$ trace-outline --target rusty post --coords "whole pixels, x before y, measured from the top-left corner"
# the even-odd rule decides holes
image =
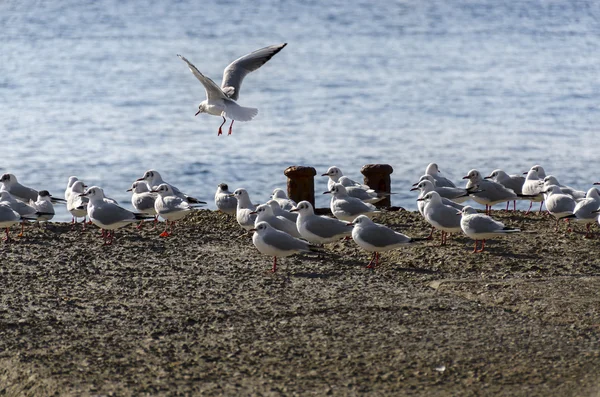
[[[390,176],[393,171],[392,165],[387,164],[367,164],[362,167],[361,172],[364,176],[364,183],[376,191],[390,193],[391,191],[391,180]],[[391,200],[389,196],[374,204],[377,208],[390,207],[391,205]]]
[[[287,193],[289,198],[297,202],[305,200],[310,202],[314,208],[315,203],[314,182],[314,177],[316,174],[315,168],[302,166],[289,166],[283,173],[288,177],[287,186]]]

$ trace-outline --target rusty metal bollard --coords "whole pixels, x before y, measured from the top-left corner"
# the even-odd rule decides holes
[[[305,200],[310,202],[314,208],[315,203],[314,182],[314,176],[316,175],[316,171],[313,167],[297,166],[289,166],[283,173],[288,177],[287,186],[287,193],[289,198],[297,202]]]
[[[391,193],[391,180],[390,176],[393,171],[392,165],[386,164],[368,164],[363,166],[360,172],[364,175],[364,183],[372,189],[382,192]],[[377,208],[390,207],[391,205],[391,200],[389,196],[374,204]]]

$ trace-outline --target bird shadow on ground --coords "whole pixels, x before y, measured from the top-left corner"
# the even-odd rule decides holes
[[[326,279],[336,275],[333,273],[324,273],[304,272],[294,272],[296,273],[291,273],[290,276],[295,277],[301,278],[316,279]]]

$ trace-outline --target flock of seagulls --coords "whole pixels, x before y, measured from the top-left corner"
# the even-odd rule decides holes
[[[215,195],[215,203],[219,211],[234,217],[239,225],[247,232],[253,232],[252,242],[261,253],[273,257],[273,273],[277,268],[277,258],[301,252],[320,251],[322,245],[344,239],[353,239],[356,244],[373,255],[367,267],[371,268],[378,265],[381,253],[424,239],[412,238],[373,221],[373,217],[382,212],[374,204],[392,194],[374,190],[343,175],[341,169],[334,166],[321,175],[328,177],[326,194],[331,194],[330,207],[333,217],[316,215],[309,201],[293,202],[282,189],[274,189],[269,202],[254,205],[246,189],[239,188],[231,192],[225,183],[218,185]],[[591,224],[598,221],[600,191],[592,187],[586,193],[560,184],[556,177],[546,174],[542,166],[536,165],[523,175],[510,175],[499,169],[484,177],[478,170],[472,169],[462,178],[467,180],[465,188],[459,187],[442,175],[437,164],[431,163],[411,190],[420,192],[417,198],[418,211],[431,226],[430,239],[436,229],[441,231],[441,245],[446,245],[450,234],[462,232],[474,241],[474,252],[484,252],[486,239],[521,232],[491,218],[492,206],[506,202],[506,211],[511,201],[515,210],[517,200],[530,200],[529,214],[534,203],[540,202],[540,212],[545,201],[549,213],[555,217],[557,230],[561,219],[586,224],[586,237],[592,237]],[[166,226],[159,236],[168,238],[173,232],[173,225],[206,202],[184,193],[175,186],[164,181],[157,170],[148,170],[130,185],[131,202],[136,212],[129,211],[107,196],[100,186],[88,186],[74,175],[69,178],[63,199],[54,197],[46,190],[38,191],[19,183],[15,175],[7,173],[0,177],[0,226],[6,229],[6,241],[10,240],[9,227],[20,223],[22,237],[26,221],[47,222],[54,218],[54,203],[64,203],[72,216],[73,228],[77,227],[79,217],[83,218],[82,227],[86,226],[86,218],[101,229],[105,245],[113,244],[115,230],[134,223],[140,229],[146,221],[153,220],[156,228],[159,216]],[[183,56],[178,55],[205,88],[207,99],[201,102],[195,115],[202,113],[223,117],[217,135],[222,135],[222,126],[230,119],[229,136],[232,132],[234,121],[249,121],[258,114],[258,109],[237,105],[243,79],[250,73],[260,68],[288,44],[284,43],[263,48],[236,59],[225,68],[220,86],[203,74]],[[473,207],[463,205],[469,199],[485,206],[485,214],[478,213]]]
[[[464,188],[443,177],[437,165],[432,162],[411,190],[418,191],[417,204],[418,211],[431,226],[430,235],[424,238],[412,238],[381,224],[373,222],[372,218],[383,211],[373,204],[392,193],[378,192],[345,176],[338,167],[331,167],[322,175],[328,177],[326,194],[331,194],[330,209],[333,217],[317,215],[309,201],[293,202],[282,188],[275,189],[266,203],[254,204],[247,190],[239,188],[231,192],[226,183],[218,184],[214,202],[220,212],[235,218],[240,227],[248,233],[253,232],[252,240],[259,252],[273,257],[273,273],[277,268],[277,258],[301,252],[320,251],[325,244],[351,238],[358,246],[373,254],[367,267],[372,268],[379,264],[380,254],[420,240],[432,239],[434,230],[441,231],[441,245],[446,245],[450,234],[462,232],[474,241],[474,252],[484,252],[486,240],[521,231],[507,226],[490,217],[494,205],[522,200],[530,201],[529,213],[534,202],[540,202],[540,212],[544,203],[548,212],[557,220],[556,231],[561,220],[578,222],[586,226],[586,238],[592,237],[591,225],[597,221],[600,210],[600,193],[594,186],[585,192],[560,184],[555,176],[547,175],[541,166],[535,165],[524,176],[507,174],[501,170],[495,170],[484,178],[478,170],[470,170],[464,178],[467,182]],[[54,197],[46,190],[39,191],[21,184],[13,173],[0,176],[0,227],[5,228],[6,241],[10,240],[9,227],[21,223],[21,237],[25,223],[32,221],[37,223],[50,221],[55,214],[54,203],[64,204],[72,216],[72,228],[77,228],[78,218],[83,218],[82,227],[86,226],[86,219],[101,229],[105,245],[113,244],[115,230],[134,223],[139,230],[146,221],[153,221],[155,229],[160,216],[165,226],[159,237],[170,237],[174,224],[206,203],[184,192],[164,180],[157,170],[148,170],[130,185],[131,202],[135,212],[124,208],[106,195],[100,186],[89,186],[74,176],[69,177],[63,199]],[[486,206],[485,213],[480,213],[469,205],[463,205],[469,199]]]

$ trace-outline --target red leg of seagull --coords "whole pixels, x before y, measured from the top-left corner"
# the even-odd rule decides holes
[[[510,201],[507,201],[506,207],[506,211],[510,210],[509,209],[509,205]]]
[[[153,228],[149,230],[155,230],[157,226],[158,221],[158,217],[159,216],[155,215],[153,224],[154,224]]]
[[[271,270],[272,273],[275,273],[277,270],[277,262],[276,257],[273,257],[273,266]]]
[[[3,240],[6,242],[12,241],[11,240],[11,239],[9,235],[9,229],[10,228],[6,227],[5,232],[6,232],[6,236]]]
[[[166,225],[165,230],[158,236],[161,237],[169,237],[170,235],[167,229],[168,229],[169,223],[168,219],[167,221],[166,219]]]
[[[540,204],[540,207],[539,212],[542,212],[542,208],[544,201],[542,200]]]
[[[429,240],[431,240],[433,238],[433,234],[435,230],[435,227],[432,226],[430,234],[427,238]]]
[[[567,232],[570,233],[572,232],[572,229],[570,225],[570,221],[569,219],[565,219],[565,220],[567,223]]]
[[[373,253],[373,255],[369,263],[366,267],[366,268],[371,269],[375,267],[375,265],[373,265],[373,262],[376,258],[376,253]]]
[[[590,223],[587,223],[586,226],[586,233],[584,237],[585,238],[591,238]]]
[[[441,233],[441,242],[440,246],[442,246],[446,244],[445,238],[446,236],[446,232],[442,230]]]
[[[221,116],[223,117],[223,122],[220,126],[218,132],[218,136],[222,135],[222,127],[225,123],[226,121],[225,117]]]
[[[477,248],[477,244],[478,240],[475,240],[474,244],[474,248],[473,253],[474,253],[478,252]]]
[[[483,239],[482,242],[481,249],[478,251],[476,252],[483,252],[485,247],[485,241],[487,240]]]
[[[513,211],[516,211],[516,200],[513,200]]]
[[[20,237],[23,237],[24,235],[24,221],[22,221],[21,224],[21,232],[16,236]]]
[[[137,227],[136,225],[136,229],[140,230],[141,229],[142,229],[144,221],[142,219],[138,225]]]
[[[526,212],[525,215],[529,214],[530,212],[532,207],[533,201],[530,201],[530,206]]]
[[[232,121],[229,128],[228,135],[231,135],[232,133],[232,126],[234,122],[234,120],[232,120]]]

